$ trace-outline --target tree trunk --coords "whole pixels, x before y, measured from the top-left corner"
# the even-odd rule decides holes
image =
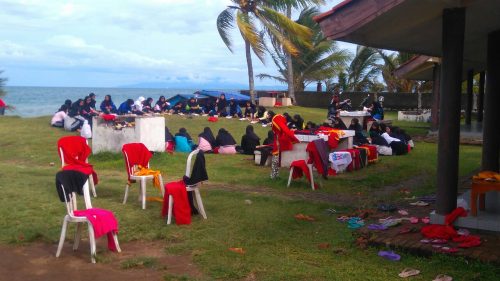
[[[286,51],[287,67],[287,72],[288,92],[288,97],[292,99],[293,104],[297,104],[296,97],[295,99],[294,79],[292,56],[287,52]],[[290,20],[291,18],[292,9],[291,5],[287,5],[287,16]]]
[[[251,49],[250,44],[247,39],[245,42],[246,56],[248,72],[249,84],[249,92],[251,100],[251,102],[255,104],[254,76],[253,71],[252,59],[251,54]]]

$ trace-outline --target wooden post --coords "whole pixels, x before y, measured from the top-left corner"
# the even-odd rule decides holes
[[[500,171],[499,170],[500,129],[499,131],[500,121],[500,115],[498,112],[498,105],[500,105],[500,51],[500,30],[496,30],[488,35],[487,52],[487,65],[486,90],[484,102],[483,140],[482,161],[482,170]]]
[[[477,121],[479,122],[483,122],[484,99],[485,85],[485,72],[483,71],[484,72],[480,72],[479,83],[479,89],[477,101]]]
[[[460,103],[463,62],[465,18],[466,8],[453,8],[443,10],[442,41],[441,89],[440,106],[438,152],[437,183],[437,196],[436,209],[438,214],[445,215],[449,213],[456,208],[458,177],[459,145],[460,131],[460,119],[461,103]]]
[[[440,92],[440,85],[441,67],[440,65],[436,63],[433,68],[433,90],[432,88],[433,96],[433,100],[431,110],[431,131],[437,131],[439,127],[439,114]]]
[[[473,79],[474,73],[472,69],[469,69],[467,73],[467,94],[466,92],[467,98],[466,102],[465,119],[465,124],[467,125],[471,125],[472,116],[473,98]]]

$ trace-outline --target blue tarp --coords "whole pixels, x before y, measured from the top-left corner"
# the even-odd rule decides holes
[[[170,106],[175,106],[177,103],[186,101],[193,97],[197,98],[198,100],[200,99],[204,99],[209,98],[206,96],[191,94],[178,94],[174,96],[167,99],[167,101],[172,105]]]
[[[195,94],[199,94],[201,96],[205,96],[213,98],[219,98],[220,94],[225,94],[226,99],[229,100],[233,99],[237,101],[246,101],[250,100],[250,97],[236,92],[227,92],[211,90],[203,90],[195,93]]]

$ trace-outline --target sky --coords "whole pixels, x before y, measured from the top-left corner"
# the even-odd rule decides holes
[[[4,71],[1,76],[8,78],[7,86],[116,87],[156,84],[191,87],[198,85],[246,85],[248,81],[243,41],[237,31],[233,32],[234,53],[230,52],[221,40],[216,27],[216,17],[230,4],[229,0],[89,0],[81,1],[41,0],[0,0],[0,70]],[[254,56],[254,73],[276,73],[274,65],[268,58],[265,66]],[[327,0],[321,11],[329,10],[342,0]],[[274,86],[274,82],[256,80],[256,86]],[[340,44],[345,48],[354,49],[352,44]]]

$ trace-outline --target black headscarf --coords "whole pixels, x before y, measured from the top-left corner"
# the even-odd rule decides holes
[[[156,105],[159,105],[161,109],[166,101],[164,96],[160,96],[157,102],[156,101]],[[162,100],[163,98],[163,102]]]
[[[255,150],[258,145],[260,145],[260,138],[254,133],[254,129],[252,125],[248,125],[246,129],[246,133],[242,138],[241,143],[241,147],[243,151],[243,153],[249,155],[253,155]]]
[[[363,129],[361,125],[360,123],[359,125],[359,119],[355,118],[353,118],[351,122],[351,123],[348,128],[349,130],[353,130],[357,132],[360,131],[364,130]],[[354,120],[354,124],[352,123]]]
[[[185,128],[180,128],[178,133],[174,136],[181,136],[185,137],[189,140],[192,140],[191,136],[190,136]]]
[[[82,109],[82,105],[81,107],[80,104],[83,100],[81,99],[79,99],[71,105],[71,110],[70,108],[69,116],[73,117],[79,115]]]
[[[216,144],[219,146],[235,145],[236,143],[236,142],[232,136],[228,131],[223,128],[221,128],[218,133],[216,140]]]
[[[259,142],[260,140],[260,139],[254,132],[254,127],[252,125],[248,125],[246,128],[246,134],[247,138],[248,138],[255,141]]]
[[[296,129],[301,130],[304,128],[304,119],[299,115],[297,114],[293,116],[293,123]]]
[[[210,127],[205,127],[203,132],[200,135],[199,133],[199,137],[201,137],[210,143],[211,146],[214,147],[216,146],[216,140]]]
[[[170,132],[168,128],[169,127],[165,127],[165,142],[172,141],[174,141],[174,138]]]
[[[274,134],[272,130],[269,130],[268,133],[268,135],[266,139],[264,140],[263,145],[269,145],[273,144],[274,138]]]

